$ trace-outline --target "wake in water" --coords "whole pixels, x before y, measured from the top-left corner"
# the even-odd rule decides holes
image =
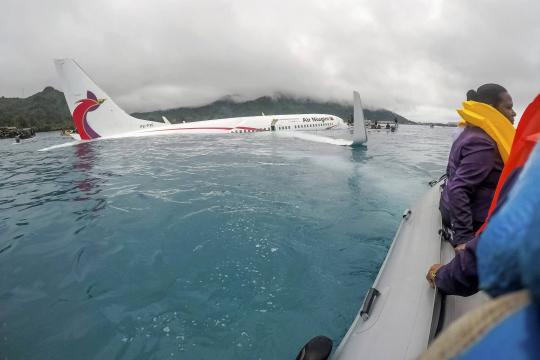
[[[276,136],[288,138],[295,138],[314,142],[323,143],[342,146],[353,146],[353,141],[351,140],[335,138],[328,137],[306,133],[300,132],[281,132],[276,134],[275,132]]]
[[[335,138],[314,134],[303,132],[294,132],[279,132],[263,133],[266,134],[270,134],[281,137],[286,138],[294,138],[313,142],[329,144],[341,146],[349,146],[353,147],[360,146],[365,146],[365,141],[358,142],[355,140],[347,139],[339,138]],[[109,138],[102,138],[90,140],[82,141],[74,141],[55,145],[37,150],[41,152],[77,145],[83,143],[94,142],[94,141],[115,139],[121,137],[111,137]],[[257,135],[263,134],[262,132]]]
[[[74,142],[70,142],[59,144],[44,148],[37,150],[40,152],[47,151],[60,148],[68,147],[83,143],[90,142],[88,141],[72,141]]]

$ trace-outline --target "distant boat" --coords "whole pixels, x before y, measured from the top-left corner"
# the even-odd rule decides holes
[[[35,136],[35,130],[32,128],[25,128],[18,130],[18,136],[16,136],[20,139],[26,139],[31,138]]]
[[[71,137],[71,135],[75,133],[74,131],[70,129],[65,129],[67,130],[62,129],[61,131],[60,129],[60,135],[63,136],[67,136]]]
[[[393,121],[380,121],[376,120],[372,122],[370,120],[368,127],[369,129],[374,130],[391,130],[389,131],[394,132],[396,131],[398,127],[398,123],[396,119],[392,122]]]

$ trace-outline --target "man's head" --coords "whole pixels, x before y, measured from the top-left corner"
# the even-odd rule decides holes
[[[497,84],[484,84],[476,90],[469,90],[467,93],[467,100],[470,100],[484,103],[492,106],[500,112],[512,123],[514,123],[514,117],[517,115],[513,109],[513,102],[511,96],[505,88]]]

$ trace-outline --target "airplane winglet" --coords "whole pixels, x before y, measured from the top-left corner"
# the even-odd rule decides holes
[[[357,91],[353,91],[353,109],[354,107],[353,114],[354,125],[353,140],[353,145],[357,145],[365,143],[367,140],[367,133],[365,125],[365,122],[361,100],[359,93]]]
[[[171,125],[171,122],[164,116],[162,116],[162,118],[165,124],[170,125]]]

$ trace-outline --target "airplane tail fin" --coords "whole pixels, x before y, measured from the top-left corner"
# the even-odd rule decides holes
[[[367,142],[367,133],[365,125],[365,121],[363,111],[363,109],[360,96],[358,92],[354,90],[353,95],[353,117],[354,121],[353,138],[353,144],[361,144]]]
[[[74,124],[82,140],[88,140],[103,137],[108,137],[139,130],[142,128],[164,125],[161,123],[138,119],[129,115],[113,102],[111,98],[101,89],[90,78],[74,60],[70,59],[60,59],[54,61],[55,65],[68,106],[73,118]]]

